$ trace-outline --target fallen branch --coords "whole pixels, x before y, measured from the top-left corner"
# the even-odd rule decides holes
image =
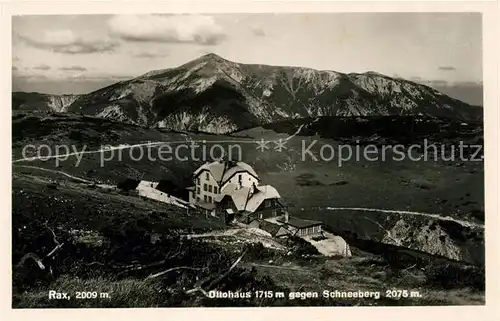
[[[64,245],[64,243],[60,243],[57,239],[56,235],[53,229],[46,225],[47,229],[49,229],[51,232],[53,236],[53,240],[56,245],[45,257],[46,258],[50,257],[51,256]]]
[[[237,266],[244,256],[246,254],[247,250],[245,250],[242,254],[231,266],[225,273],[221,275],[210,283],[206,288],[208,289],[207,291],[210,291],[214,286],[228,275]],[[199,291],[203,294],[208,297],[208,295],[206,291],[202,288],[203,284],[207,282],[210,279],[206,279],[200,283],[200,285],[192,289],[186,291],[185,293],[187,294],[191,294],[196,292]]]
[[[280,266],[261,264],[251,263],[250,266],[269,268],[280,269],[296,271],[301,271],[308,272],[312,270],[308,269],[294,268],[292,267]]]
[[[60,245],[60,243],[57,239],[55,232],[48,226],[46,224],[47,230],[48,228],[51,232],[53,236],[54,243],[57,245]]]
[[[26,260],[30,258],[34,260],[38,265],[41,270],[42,270],[46,269],[41,260],[36,254],[32,253],[27,253],[22,257],[20,261],[17,265],[17,267],[19,267],[23,266]]]
[[[64,243],[60,243],[62,244],[59,244],[51,251],[44,257],[47,258],[51,256],[64,245]]]
[[[178,256],[181,252],[180,250],[174,254],[168,257],[167,259],[156,262],[146,265],[129,265],[121,268],[125,268],[126,269],[122,271],[117,274],[117,276],[119,276],[129,272],[134,271],[142,270],[156,266],[164,264],[169,260],[170,260]]]
[[[35,254],[30,252],[30,253],[25,254],[17,265],[17,267],[23,266],[26,260],[30,258],[34,260],[37,264],[41,270],[45,270],[45,267],[42,261],[50,257],[64,245],[64,243],[60,243],[57,239],[55,232],[49,227],[46,225],[47,229],[51,231],[53,238],[54,242],[56,245],[52,250],[41,259]]]
[[[119,276],[129,272],[142,270],[155,266],[163,264],[167,261],[166,260],[162,260],[162,261],[157,262],[147,265],[141,265],[129,268],[126,269],[116,274]]]
[[[149,275],[146,279],[147,280],[155,278],[173,271],[184,269],[191,270],[204,270],[201,268],[196,268],[184,266],[180,266],[182,267],[177,267],[171,268],[161,272],[154,274]]]
[[[415,265],[417,264],[413,264],[413,265],[406,268],[401,271],[406,271],[411,269],[417,266]]]

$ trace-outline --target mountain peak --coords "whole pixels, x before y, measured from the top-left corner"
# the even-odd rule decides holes
[[[376,71],[368,71],[363,74],[367,75],[376,76],[390,78],[390,77],[386,75]]]
[[[223,61],[227,61],[227,60],[220,56],[214,53],[208,53],[204,55],[203,55],[197,59],[199,60],[204,60]]]

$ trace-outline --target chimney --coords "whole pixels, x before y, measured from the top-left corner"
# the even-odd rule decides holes
[[[289,214],[287,210],[285,210],[284,220],[286,224],[287,222],[288,224],[289,218]]]
[[[253,183],[252,186],[251,193],[253,194],[257,192],[257,188],[255,183]]]

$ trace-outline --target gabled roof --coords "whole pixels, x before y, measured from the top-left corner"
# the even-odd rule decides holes
[[[318,221],[303,219],[295,217],[289,217],[288,221],[285,223],[286,222],[282,222],[290,226],[301,229],[304,228],[321,225],[324,224],[320,221]]]
[[[223,190],[222,188],[221,194],[216,196],[215,199],[216,202],[220,202],[225,196],[230,196],[238,211],[255,212],[260,205],[267,199],[281,198],[279,194],[275,188],[269,185],[259,186],[255,186],[255,190],[253,187],[247,187],[245,186],[238,188],[238,184],[230,183]]]
[[[220,202],[226,195],[231,195],[237,190],[238,186],[238,184],[230,183],[226,185],[221,189],[220,194],[216,195],[214,198],[214,199],[216,202]]]
[[[220,184],[221,184],[229,179],[235,174],[239,172],[247,172],[254,177],[258,178],[257,174],[251,166],[241,161],[237,162],[223,161],[215,161],[217,162],[207,163],[201,166],[194,172],[193,176],[196,177],[205,170],[210,172],[214,179]]]
[[[216,205],[213,203],[202,201],[201,200],[197,202],[196,201],[195,206],[210,210],[211,210],[215,209]]]
[[[279,194],[275,188],[269,185],[264,185],[266,186],[256,186],[256,190],[251,196],[248,200],[247,204],[246,205],[246,210],[249,212],[253,212],[265,201],[263,200],[269,199],[280,198]]]
[[[196,177],[202,172],[205,170],[209,171],[213,177],[217,182],[220,182],[222,178],[224,173],[224,169],[225,165],[224,162],[213,162],[211,163],[207,163],[198,168],[193,174],[194,177]]]
[[[238,211],[243,211],[246,209],[246,205],[249,197],[250,197],[251,188],[247,187],[243,187],[236,190],[231,194],[230,195]]]

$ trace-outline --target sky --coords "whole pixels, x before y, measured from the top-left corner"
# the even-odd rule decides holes
[[[85,93],[124,79],[132,78],[152,70],[176,67],[211,51],[234,62],[308,67],[316,69],[344,72],[359,72],[374,71],[391,76],[414,80],[439,82],[443,84],[482,82],[482,42],[481,15],[476,13],[315,13],[311,14],[234,14],[212,15],[69,15],[47,16],[17,16],[12,18],[12,67],[14,91],[34,91],[48,93]]]

